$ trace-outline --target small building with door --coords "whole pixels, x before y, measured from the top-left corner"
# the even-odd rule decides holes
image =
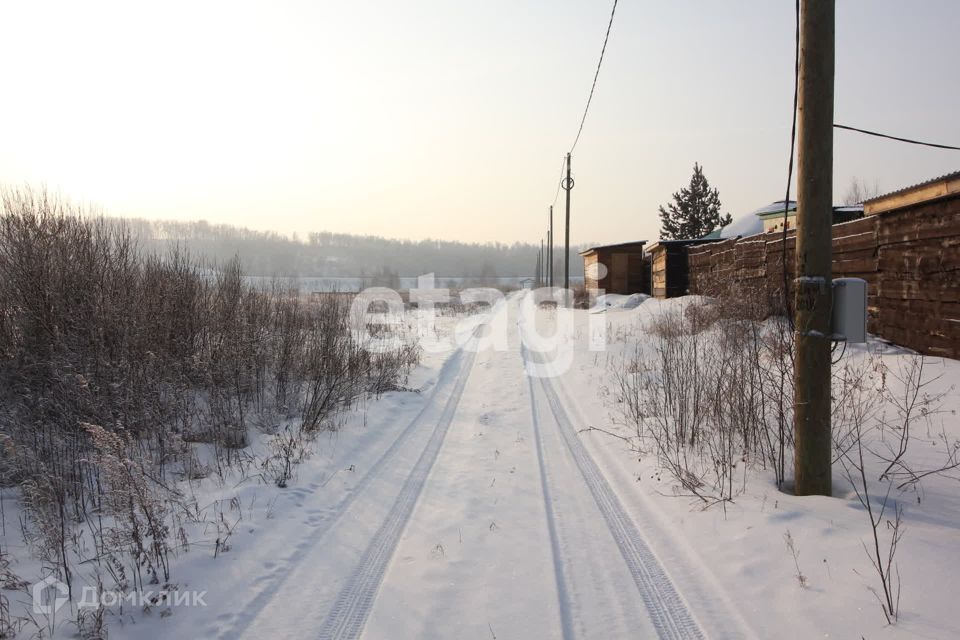
[[[686,247],[722,241],[721,238],[701,238],[698,239],[661,240],[649,246],[646,252],[648,257],[651,271],[649,292],[654,296],[661,299],[682,296],[687,294],[689,286],[689,268]]]
[[[606,293],[612,293],[628,295],[635,293],[650,293],[649,260],[645,257],[644,248],[646,240],[592,247],[580,252],[584,262],[585,285],[588,290],[602,290]]]

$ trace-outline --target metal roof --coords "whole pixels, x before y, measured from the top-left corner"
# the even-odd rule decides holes
[[[646,239],[641,241],[637,241],[615,244],[590,247],[579,252],[580,255],[585,255],[600,250],[605,250],[621,248],[636,247],[642,247],[647,243]]]
[[[782,217],[784,210],[784,201],[779,201],[755,211],[754,214],[758,216],[762,219],[768,219],[772,217],[778,216]],[[834,213],[843,212],[861,212],[864,208],[863,204],[857,204],[853,205],[834,205],[833,208]],[[797,205],[796,201],[791,200],[789,205],[788,214],[796,214],[797,209]]]
[[[782,214],[784,210],[785,201],[779,200],[758,209],[752,212],[752,215],[761,216],[774,213],[778,213]],[[797,202],[794,200],[790,200],[788,206],[788,211],[795,211],[797,207]]]

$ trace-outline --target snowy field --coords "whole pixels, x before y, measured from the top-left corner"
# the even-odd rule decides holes
[[[889,496],[874,469],[866,475],[876,503],[902,506],[902,536],[894,563],[901,588],[898,623],[886,624],[878,598],[879,583],[869,555],[873,542],[868,516],[838,462],[834,475],[834,498],[798,498],[778,489],[773,473],[756,467],[738,469],[732,499],[711,504],[683,494],[625,422],[614,390],[616,374],[649,343],[648,329],[659,314],[700,302],[686,298],[662,302],[642,297],[605,297],[593,310],[573,312],[569,335],[574,347],[567,363],[533,337],[558,326],[555,309],[539,309],[529,316],[530,296],[515,295],[486,314],[469,318],[439,317],[435,336],[469,335],[460,348],[427,349],[406,390],[391,392],[351,413],[338,431],[321,437],[286,489],[252,480],[183,482],[197,517],[178,521],[183,541],[171,565],[171,592],[201,594],[196,606],[118,602],[105,612],[110,638],[640,638],[960,638],[960,620],[952,608],[960,584],[960,486],[954,469],[930,475]],[[922,393],[937,400],[936,409],[916,421],[908,455],[914,470],[943,466],[959,438],[960,362],[926,357]],[[869,364],[873,376],[906,371],[915,356],[875,340],[846,350],[837,368]],[[18,496],[5,489],[3,543],[17,576],[31,583],[40,576],[40,563],[28,560],[19,531]],[[73,614],[64,606],[56,619],[38,614],[25,637],[53,627],[55,637],[74,637]],[[5,590],[12,611],[30,610],[29,590]],[[870,432],[872,450],[899,444],[893,432]],[[93,569],[83,567],[80,585],[96,585]],[[880,544],[889,539],[893,516],[881,524]],[[605,347],[590,350],[600,334],[606,334]]]

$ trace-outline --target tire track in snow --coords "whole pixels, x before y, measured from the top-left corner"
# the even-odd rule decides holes
[[[553,558],[556,585],[561,615],[561,624],[562,636],[564,640],[571,640],[575,637],[573,623],[570,613],[570,599],[566,576],[562,565],[560,545],[555,514],[553,508],[550,488],[547,477],[543,443],[541,433],[539,411],[537,407],[533,378],[528,376],[533,427],[539,468],[539,474],[545,506],[548,530]]]
[[[668,640],[703,639],[705,636],[663,567],[647,544],[592,458],[578,438],[574,427],[549,379],[541,377],[539,383],[564,441],[624,559],[659,637]],[[557,558],[557,572],[558,587],[563,579],[561,567]],[[549,495],[546,484],[544,484],[545,497]],[[555,537],[551,523],[551,541]],[[565,586],[561,591],[561,598],[566,591]],[[538,419],[535,409],[535,427]],[[535,386],[531,379],[531,389]],[[565,635],[567,626],[564,620]],[[561,603],[562,610],[567,608]]]
[[[443,443],[460,401],[476,355],[474,349],[464,351],[465,364],[430,439],[414,466],[384,521],[369,543],[358,565],[337,597],[331,610],[319,632],[321,640],[336,640],[359,637],[367,620],[386,571],[401,536],[412,513]]]
[[[310,530],[306,537],[311,539],[310,548],[319,545],[323,538],[341,519],[357,499],[362,497],[366,488],[380,476],[385,466],[398,450],[418,431],[425,417],[433,408],[446,389],[452,387],[451,399],[461,393],[473,364],[474,354],[466,347],[460,347],[442,366],[428,400],[411,421],[369,468],[367,472],[347,494],[332,509],[332,513],[321,523]],[[298,548],[291,557],[274,571],[273,578],[264,581],[264,585],[250,603],[243,607],[243,615],[216,635],[222,640],[232,640],[241,636],[253,623],[256,618],[272,601],[291,575],[291,563],[307,553],[307,549]]]

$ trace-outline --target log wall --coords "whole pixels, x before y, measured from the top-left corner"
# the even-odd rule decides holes
[[[960,358],[960,198],[952,197],[898,209],[833,226],[833,277],[860,277],[868,282],[868,331],[924,354]],[[772,312],[782,312],[783,270],[785,248],[788,286],[794,277],[795,231],[788,232],[786,248],[779,233],[762,234],[687,248],[689,265],[689,293],[709,295],[737,295],[764,299]]]

